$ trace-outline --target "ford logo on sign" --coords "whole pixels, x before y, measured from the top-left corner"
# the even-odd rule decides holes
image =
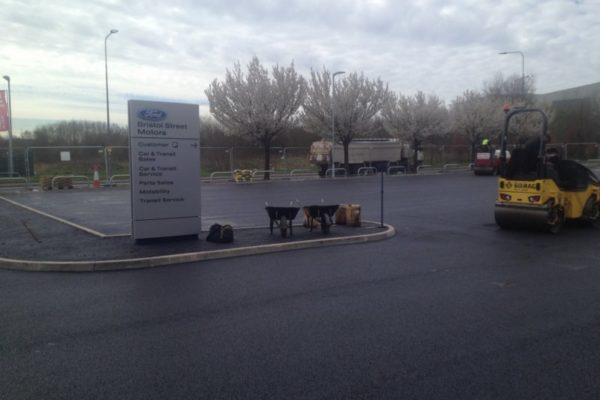
[[[162,121],[167,117],[167,113],[161,110],[155,109],[143,109],[138,112],[138,117],[143,120],[148,121],[157,122]]]

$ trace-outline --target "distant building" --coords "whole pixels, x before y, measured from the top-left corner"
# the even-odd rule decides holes
[[[598,117],[600,104],[600,82],[544,94],[536,95],[538,101],[543,105],[552,105],[553,115],[551,126],[551,130],[557,141],[572,143],[584,143],[589,142],[598,143],[600,139],[600,121]],[[596,146],[587,149],[572,147],[569,156],[582,159],[596,158],[600,157],[600,148]]]
[[[600,82],[591,84],[567,89],[566,89],[549,93],[536,95],[536,98],[543,104],[550,104],[556,107],[563,108],[571,108],[575,105],[588,102],[592,99],[596,99],[600,98]]]

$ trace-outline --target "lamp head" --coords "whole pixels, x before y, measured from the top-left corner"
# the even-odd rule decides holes
[[[497,54],[503,55],[512,54],[519,54],[524,57],[524,53],[523,52],[519,50],[514,50],[516,51],[504,51]]]
[[[4,75],[3,78],[4,79],[9,82],[10,82],[10,77],[8,75]]]
[[[111,29],[110,32],[112,34],[113,34],[120,32],[116,29]]]

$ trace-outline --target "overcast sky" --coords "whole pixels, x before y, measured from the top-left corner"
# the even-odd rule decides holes
[[[126,125],[127,99],[146,99],[200,104],[202,115],[209,112],[204,91],[213,79],[221,79],[237,60],[245,67],[255,54],[264,66],[295,64],[297,70],[307,78],[311,68],[363,72],[370,78],[381,77],[393,91],[411,95],[419,90],[440,96],[447,104],[467,89],[479,89],[498,72],[521,75],[521,58],[519,54],[499,55],[501,51],[522,51],[525,55],[525,74],[535,76],[537,93],[546,93],[600,81],[600,0],[469,0],[453,1],[431,0],[329,0],[173,0],[166,2],[132,0],[80,1],[0,0],[0,25],[3,29],[0,44],[0,75],[10,75],[15,132],[28,127],[25,119],[60,120],[82,119],[106,121],[104,47],[105,37],[112,28],[120,31],[108,38],[108,61],[111,121]],[[2,79],[0,89],[6,89],[6,82]]]

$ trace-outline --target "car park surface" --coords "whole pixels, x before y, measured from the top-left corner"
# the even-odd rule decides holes
[[[460,174],[385,178],[384,219],[397,230],[390,240],[358,245],[326,247],[178,265],[152,269],[81,274],[65,273],[34,273],[0,270],[0,355],[0,384],[7,399],[60,399],[313,398],[465,399],[470,398],[597,398],[600,394],[598,320],[600,270],[597,246],[600,230],[570,224],[558,235],[524,231],[501,230],[494,224],[493,209],[497,182],[495,178]],[[219,184],[203,186],[203,227],[213,221],[232,222],[234,226],[268,225],[263,202],[321,202],[360,203],[364,219],[379,220],[380,177],[252,184]]]

